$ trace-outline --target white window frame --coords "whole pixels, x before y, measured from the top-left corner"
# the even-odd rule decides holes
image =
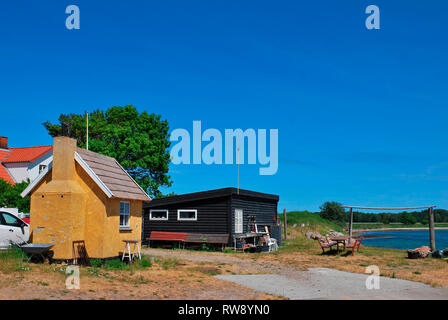
[[[169,210],[165,209],[152,209],[150,210],[149,219],[151,221],[168,221],[169,219]],[[152,215],[153,212],[165,212],[166,214],[166,218],[153,218]]]
[[[120,201],[120,228],[124,229],[126,228],[130,228],[130,224],[131,210],[131,205],[129,201]],[[128,204],[129,212],[127,213],[122,213],[121,210],[121,204],[123,203]],[[121,216],[123,215],[127,215],[129,217],[127,225],[122,225],[121,222]]]
[[[177,212],[177,220],[180,221],[197,221],[197,209],[178,209]],[[180,213],[184,211],[193,212],[195,213],[195,218],[180,218]]]

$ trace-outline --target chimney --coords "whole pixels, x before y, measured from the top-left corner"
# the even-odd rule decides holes
[[[8,137],[0,137],[0,149],[8,149]]]
[[[61,137],[55,137],[54,141],[53,156],[53,180],[71,180],[74,178],[75,170],[75,159],[74,155],[76,151],[77,147],[77,140],[67,137],[59,136]]]

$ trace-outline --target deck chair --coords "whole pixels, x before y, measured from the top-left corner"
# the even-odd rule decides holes
[[[359,252],[359,248],[363,239],[363,238],[361,235],[359,242],[358,240],[357,248],[357,252]]]
[[[333,245],[337,244],[337,242],[331,241],[327,235],[325,238],[325,239],[328,244],[332,244]]]
[[[346,245],[345,247],[349,249],[351,248],[352,250],[352,254],[351,254],[353,257],[355,249],[358,248],[359,248],[358,242],[359,241],[355,240],[354,241],[347,244]]]
[[[265,226],[265,230],[266,234],[265,239],[266,237],[266,244],[267,244],[269,248],[269,252],[276,251],[278,250],[278,246],[277,241],[276,239],[270,237],[269,230],[267,226]]]
[[[336,243],[322,243],[320,238],[316,239],[318,240],[319,244],[320,245],[323,252],[324,253],[325,253],[325,249],[327,248],[331,250],[334,245],[336,245]]]

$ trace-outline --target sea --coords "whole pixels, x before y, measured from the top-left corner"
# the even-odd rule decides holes
[[[368,236],[363,239],[362,243],[368,246],[383,248],[406,249],[414,249],[423,246],[430,246],[429,234],[429,230],[398,230],[396,231],[380,231],[364,232],[359,235]],[[442,250],[448,248],[448,230],[435,230],[436,246],[436,250]]]

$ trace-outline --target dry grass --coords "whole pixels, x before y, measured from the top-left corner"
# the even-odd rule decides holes
[[[157,258],[152,258],[152,266],[145,268],[128,268],[120,270],[115,270],[99,267],[81,267],[81,290],[67,290],[65,284],[66,278],[64,265],[33,264],[23,263],[15,255],[3,258],[0,265],[0,299],[93,299],[110,300],[133,299],[195,299],[199,300],[228,299],[280,299],[277,297],[262,293],[225,281],[214,278],[214,274],[232,274],[230,267],[225,264],[193,263],[170,258],[165,259]],[[25,269],[16,269],[17,264]]]

